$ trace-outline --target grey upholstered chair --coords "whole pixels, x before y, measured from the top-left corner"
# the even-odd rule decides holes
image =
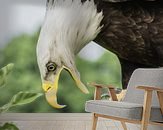
[[[128,85],[126,94],[123,100],[121,101],[117,101],[117,98],[115,92],[114,87],[110,86],[92,83],[92,85],[96,87],[95,94],[95,100],[87,101],[86,104],[85,108],[87,112],[89,112],[93,113],[93,119],[92,130],[95,130],[97,125],[98,117],[102,117],[120,121],[124,129],[124,130],[128,130],[127,129],[125,122],[139,124],[141,124],[141,130],[147,130],[148,124],[158,125],[162,125],[163,127],[163,68],[159,68],[155,69],[139,69],[135,70],[131,77],[129,82]],[[101,88],[104,88],[102,87],[108,88],[113,101],[101,100],[100,101],[101,95]]]

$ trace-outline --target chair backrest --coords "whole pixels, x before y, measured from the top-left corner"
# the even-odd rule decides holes
[[[127,91],[124,99],[123,100],[123,101],[135,103],[143,104],[144,100],[144,91],[142,90],[136,89],[137,86],[147,86],[163,88],[163,68],[159,68],[149,69],[151,68],[147,69],[141,68],[140,69],[136,69],[133,73],[131,77],[127,87]],[[156,92],[153,94],[152,105],[153,106],[159,106],[158,98]]]

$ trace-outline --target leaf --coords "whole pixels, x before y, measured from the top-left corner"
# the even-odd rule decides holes
[[[0,88],[4,87],[6,84],[6,78],[2,77],[0,77]]]
[[[13,107],[12,106],[9,102],[8,104],[3,105],[5,106],[0,107],[0,113],[1,113],[5,112],[9,110],[9,108]]]
[[[8,111],[11,107],[18,106],[26,104],[28,104],[34,101],[38,98],[44,94],[40,93],[36,93],[24,92],[19,92],[19,93],[13,96],[10,102],[1,107],[0,108],[0,113]]]
[[[4,67],[0,69],[0,76],[3,76],[1,77],[6,76],[9,74],[10,74],[10,73],[13,69],[14,65],[15,64],[11,63],[9,64]]]
[[[1,69],[0,70],[0,87],[4,87],[5,86],[7,77],[11,72],[13,70],[14,64],[10,63],[12,64],[9,64]]]
[[[6,123],[2,126],[0,126],[0,130],[19,130],[19,128],[17,128],[14,124]]]
[[[20,92],[14,96],[13,97],[11,101],[12,105],[14,106],[27,104],[32,102],[38,98],[39,97],[43,95],[42,93],[36,93],[24,92]]]

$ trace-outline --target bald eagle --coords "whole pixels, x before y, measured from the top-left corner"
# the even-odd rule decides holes
[[[75,56],[79,53],[81,49],[93,40],[100,45],[109,50],[115,53],[119,58],[122,64],[122,68],[124,76],[124,81],[127,81],[129,76],[133,70],[139,67],[156,67],[163,66],[163,2],[160,0],[47,0],[47,9],[44,22],[41,30],[37,46],[37,59],[41,75],[41,77],[47,101],[55,108],[62,108],[66,106],[57,104],[57,98],[58,82],[61,71],[65,69],[70,73],[77,85],[82,92],[88,93],[87,89],[80,79],[80,75],[76,67],[75,62]]]

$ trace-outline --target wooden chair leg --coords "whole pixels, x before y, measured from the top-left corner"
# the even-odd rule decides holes
[[[151,109],[152,95],[152,91],[145,91],[144,100],[143,113],[141,125],[141,130],[147,130],[148,124],[149,124],[150,116]]]
[[[94,113],[93,115],[93,119],[92,126],[92,130],[96,130],[98,118]]]
[[[127,130],[127,126],[126,126],[125,122],[121,121],[122,126],[124,130]]]
[[[163,114],[163,92],[157,92],[158,97],[159,101],[162,114]]]

